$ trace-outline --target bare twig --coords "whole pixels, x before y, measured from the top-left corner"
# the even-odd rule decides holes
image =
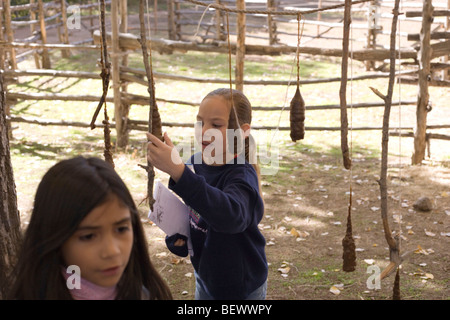
[[[156,101],[154,81],[151,60],[151,47],[148,51],[145,31],[144,8],[144,0],[140,0],[139,10],[140,32],[140,40],[143,56],[143,60],[146,72],[148,84],[148,90],[150,97],[150,102],[148,126],[148,131],[161,139],[162,139],[162,134],[161,121]],[[155,201],[153,197],[153,187],[155,174],[153,166],[148,160],[146,169],[148,174],[147,193],[147,197],[149,200],[149,205],[152,210]]]

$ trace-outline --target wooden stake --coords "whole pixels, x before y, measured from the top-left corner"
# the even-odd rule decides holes
[[[63,25],[63,43],[65,44],[69,44],[69,39],[67,21],[67,15],[66,4],[65,0],[60,0],[61,4],[61,9]],[[69,49],[65,49],[61,51],[61,53],[63,58],[68,58],[72,55],[71,54]]]
[[[8,0],[4,0],[3,2],[3,6],[5,22],[5,30],[8,42],[14,42],[14,33],[11,26],[11,16],[10,1]],[[15,52],[14,48],[10,48],[10,64],[12,69],[17,69],[17,64]]]
[[[411,163],[414,165],[421,164],[425,157],[426,143],[426,126],[429,101],[428,81],[431,77],[430,66],[431,53],[430,46],[431,25],[433,18],[433,11],[432,0],[424,0],[423,3],[422,26],[420,34],[420,49],[418,53],[419,68],[418,75],[419,79],[417,108],[416,113],[416,127],[414,139],[414,151]]]
[[[347,137],[348,133],[348,128],[347,105],[346,99],[347,83],[348,55],[349,53],[349,32],[351,21],[351,0],[346,0],[345,3],[344,17],[343,40],[342,58],[341,67],[341,84],[339,92],[341,109],[340,115],[341,119],[341,148],[343,159],[343,164],[346,169],[350,169],[351,165],[351,162],[349,154],[348,141]]]
[[[382,143],[382,149],[381,170],[379,183],[380,187],[381,205],[381,214],[385,236],[387,242],[389,247],[390,255],[390,262],[389,269],[394,264],[398,267],[402,261],[402,257],[400,255],[400,250],[399,237],[394,238],[392,235],[388,220],[387,186],[388,151],[389,133],[389,127],[390,113],[392,102],[393,89],[395,78],[396,59],[395,56],[395,47],[399,9],[399,0],[395,0],[390,39],[390,74],[388,86],[388,92],[386,96],[383,96],[380,92],[376,93],[385,101],[385,108],[383,118]]]
[[[45,23],[45,15],[43,5],[43,0],[38,0],[38,6],[39,16],[41,35],[42,39],[42,43],[45,44],[47,43],[47,37]],[[44,48],[42,52],[42,67],[45,69],[51,69],[51,63],[49,55],[48,49]]]
[[[140,0],[139,5],[140,36],[140,42],[143,55],[143,60],[146,72],[148,84],[147,90],[150,96],[148,127],[148,131],[158,137],[162,140],[162,127],[161,120],[156,102],[155,89],[152,66],[151,47],[148,50],[146,35],[144,13],[145,12],[144,5],[144,0]],[[153,205],[155,201],[153,194],[155,173],[153,165],[147,160],[147,165],[142,167],[146,169],[148,177],[147,186],[147,198],[149,202],[150,209],[153,210]]]

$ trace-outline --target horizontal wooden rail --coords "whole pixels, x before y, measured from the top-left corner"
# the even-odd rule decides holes
[[[12,122],[17,122],[47,126],[66,126],[90,128],[90,123],[88,123],[73,121],[55,120],[49,119],[40,119],[25,117],[10,116],[6,118]],[[149,129],[146,126],[148,121],[134,120],[129,119],[128,122],[129,130],[146,131]],[[281,127],[273,126],[260,126],[254,125],[251,129],[260,130],[275,130],[286,131],[290,130],[290,127],[279,126]],[[340,131],[341,127],[305,127],[305,131]],[[194,128],[194,123],[185,123],[163,122],[161,126],[172,127],[183,127]],[[382,127],[355,127],[350,130],[357,131],[382,130]],[[399,136],[399,133],[394,130],[413,130],[413,127],[407,127],[397,128],[393,127],[391,134],[393,136]],[[427,129],[440,128],[450,128],[450,125],[440,125],[434,126],[427,126]],[[110,128],[115,128],[115,123],[110,123]],[[104,125],[100,123],[95,126],[100,128],[104,126]],[[440,136],[437,134],[432,134],[437,138]]]

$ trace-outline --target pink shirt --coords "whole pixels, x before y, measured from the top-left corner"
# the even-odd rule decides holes
[[[69,290],[74,300],[114,300],[116,296],[117,292],[116,290],[116,286],[110,287],[105,287],[99,286],[81,277],[80,278],[80,289],[74,288]],[[66,281],[70,275],[65,272],[63,272],[64,277]]]

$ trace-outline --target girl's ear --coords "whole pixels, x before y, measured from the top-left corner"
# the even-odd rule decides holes
[[[243,130],[244,134],[244,138],[246,138],[250,135],[250,131],[251,127],[249,123],[245,123],[240,126],[240,128]]]

